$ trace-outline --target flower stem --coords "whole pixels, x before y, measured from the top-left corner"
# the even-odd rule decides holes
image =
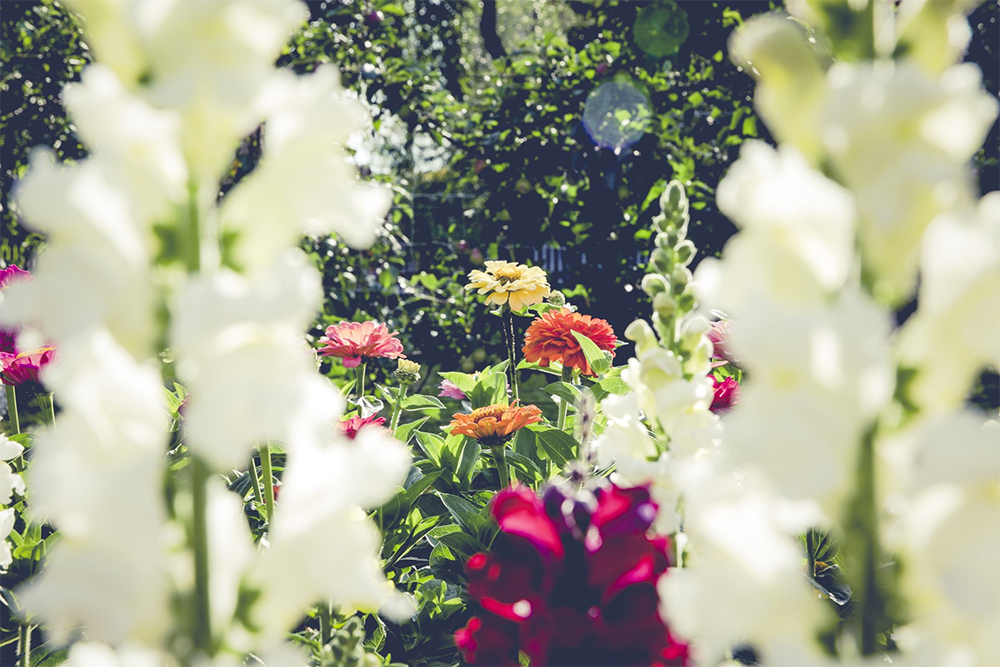
[[[330,630],[331,626],[331,614],[329,602],[325,601],[319,605],[319,613],[320,647],[326,646],[330,642],[331,636]]]
[[[5,384],[5,389],[7,401],[8,417],[12,434],[20,434],[21,432],[17,407],[16,390],[14,386]]]
[[[513,314],[508,305],[504,311],[504,320],[503,325],[504,335],[509,361],[509,372],[514,396],[515,400],[519,400],[519,390],[517,377],[515,353],[516,347],[514,335]]]
[[[55,420],[54,396],[54,392],[49,392],[47,393],[49,412],[49,417],[50,419],[49,424],[54,424]]]
[[[254,496],[256,502],[259,506],[263,506],[265,503],[261,490],[261,483],[257,468],[255,457],[251,456],[249,464],[249,470],[251,477]]]
[[[365,376],[366,362],[362,361],[357,368],[356,375],[355,394],[357,399],[359,400],[364,397],[365,385]]]
[[[18,645],[19,661],[18,663],[19,667],[30,667],[31,661],[31,640],[32,626],[26,621],[20,625],[19,630]]]
[[[510,478],[505,455],[505,444],[501,443],[490,448],[496,464],[499,476],[501,490],[508,488],[510,485]]]
[[[207,465],[196,457],[192,457],[191,463],[192,473],[192,500],[193,504],[192,521],[195,585],[195,606],[193,634],[194,648],[205,656],[212,656],[211,641],[212,637],[209,592],[209,566],[207,514],[207,487],[210,475]]]
[[[878,561],[881,553],[878,526],[874,444],[876,430],[874,426],[863,435],[859,453],[856,483],[856,493],[849,508],[846,543],[852,551],[848,555],[853,577],[852,586],[856,591],[860,608],[855,617],[857,625],[856,630],[861,656],[874,655],[878,649],[878,633],[887,626],[884,612],[886,597],[881,585],[878,569]]]
[[[269,532],[273,526],[274,502],[275,504],[272,466],[270,446],[268,441],[260,447],[260,454],[262,466],[262,472],[264,488],[263,487]]]
[[[564,399],[560,397],[560,403],[558,416],[557,427],[560,430],[564,430],[568,409],[568,402]],[[561,374],[561,378],[563,382],[568,383],[572,380],[572,367],[563,366]]]
[[[407,393],[407,387],[404,385],[400,385],[397,391],[396,397],[396,401],[393,408],[390,425],[390,429],[394,438],[397,429],[402,409],[401,405]]]

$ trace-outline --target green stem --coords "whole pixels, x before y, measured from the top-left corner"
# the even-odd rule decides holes
[[[265,503],[268,522],[268,529],[271,530],[273,526],[274,504],[274,488],[271,455],[269,441],[260,447],[260,454],[262,465],[262,474],[263,478]]]
[[[8,412],[8,417],[12,434],[21,434],[17,405],[16,390],[14,386],[5,384]]]
[[[252,455],[249,464],[249,470],[251,477],[255,501],[259,506],[263,506],[265,503],[261,490],[261,484],[260,477],[257,470],[257,466],[255,458]]]
[[[320,645],[321,647],[325,646],[330,642],[331,636],[330,630],[331,628],[331,614],[329,602],[324,602],[319,605]]]
[[[878,633],[887,626],[884,614],[885,594],[880,585],[878,566],[881,549],[879,540],[874,446],[875,430],[874,425],[863,437],[859,451],[856,492],[848,516],[847,544],[850,549],[848,562],[853,573],[852,586],[856,592],[860,608],[856,616],[858,642],[861,655],[866,656],[874,655],[878,650]]]
[[[18,667],[30,667],[31,661],[31,637],[32,627],[27,621],[19,625],[18,648],[19,658]]]
[[[407,387],[404,385],[400,385],[397,391],[396,397],[396,401],[393,408],[390,425],[390,429],[394,438],[397,429],[402,409],[401,406],[407,392]]]
[[[50,424],[54,424],[55,420],[54,396],[54,392],[49,392],[47,393],[49,412]]]
[[[565,399],[560,398],[559,412],[558,415],[557,427],[560,431],[564,430],[568,409],[568,403]],[[572,368],[564,366],[562,369],[561,378],[563,382],[568,383],[572,381]]]
[[[496,464],[499,476],[501,490],[508,488],[510,485],[510,478],[505,455],[505,444],[502,444],[491,447],[491,451]]]
[[[212,656],[211,637],[212,639],[209,591],[209,552],[207,517],[207,487],[210,475],[207,465],[196,457],[192,457],[191,463],[192,475],[192,495],[193,509],[192,516],[195,586],[195,609],[193,634],[194,648],[205,656]]]
[[[193,182],[188,185],[188,208],[185,222],[186,228],[181,236],[181,243],[186,267],[189,273],[198,273],[201,268],[201,236],[198,193],[198,188]]]
[[[504,314],[504,336],[507,346],[507,350],[509,361],[509,372],[514,396],[515,400],[519,400],[519,391],[516,368],[516,362],[515,355],[516,345],[514,335],[513,314],[508,305],[505,309]]]
[[[365,383],[365,376],[366,362],[362,361],[357,368],[356,373],[355,394],[357,399],[359,400],[364,397]]]

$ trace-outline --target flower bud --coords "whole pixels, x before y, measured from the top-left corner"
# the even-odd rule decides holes
[[[674,264],[673,259],[670,252],[661,248],[655,248],[651,255],[651,262],[657,271],[665,274],[669,274],[673,268]]]
[[[647,274],[642,279],[641,286],[644,292],[646,292],[651,297],[668,290],[668,285],[666,281],[661,275],[655,274]]]
[[[696,249],[693,243],[689,239],[684,239],[677,244],[675,248],[675,258],[677,263],[682,266],[687,266],[693,259],[696,253]]]
[[[689,284],[693,278],[691,271],[685,267],[681,266],[676,266],[671,273],[671,287],[675,294],[683,293],[685,289]]]
[[[654,295],[653,299],[653,306],[655,311],[662,317],[667,317],[673,315],[677,310],[677,303],[669,293],[665,292]]]
[[[394,376],[397,381],[400,385],[407,386],[411,385],[419,381],[421,367],[418,363],[405,359],[398,359],[398,364]]]
[[[565,295],[561,291],[555,290],[550,292],[549,296],[546,298],[546,302],[550,305],[557,307],[562,307],[566,302]]]
[[[633,341],[636,345],[637,352],[641,353],[651,348],[658,346],[658,341],[654,332],[648,323],[644,320],[634,320],[626,329],[624,333],[626,339]]]

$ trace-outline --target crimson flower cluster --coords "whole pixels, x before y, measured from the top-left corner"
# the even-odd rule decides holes
[[[56,349],[48,346],[27,350],[20,349],[18,343],[18,329],[0,326],[0,383],[12,386],[17,386],[30,382],[39,382],[39,371],[56,358]],[[16,282],[31,279],[30,273],[21,269],[14,264],[0,270],[0,293]]]
[[[657,511],[646,487],[622,488],[609,484],[594,491],[568,492],[553,485],[540,498],[525,487],[511,487],[498,493],[491,508],[500,528],[491,553],[478,553],[468,561],[468,593],[481,609],[454,637],[467,662],[474,665],[518,665],[519,651],[528,656],[531,665],[687,665],[687,646],[674,638],[658,613],[657,581],[669,568],[669,539],[648,533]]]

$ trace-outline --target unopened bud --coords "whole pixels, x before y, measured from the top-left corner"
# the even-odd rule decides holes
[[[669,286],[664,278],[658,274],[647,274],[642,278],[641,287],[645,293],[652,297],[668,290]]]
[[[693,278],[691,271],[685,267],[681,266],[676,266],[671,273],[671,285],[672,289],[675,294],[682,294]]]
[[[654,296],[653,301],[654,310],[662,317],[666,317],[674,314],[677,309],[677,302],[673,299],[669,293],[664,292]]]
[[[674,265],[673,259],[670,252],[661,248],[655,248],[651,255],[651,261],[656,270],[661,273],[668,274],[670,273]]]
[[[555,290],[549,293],[549,295],[546,300],[547,304],[557,307],[562,307],[566,302],[565,295],[561,291]]]
[[[398,359],[398,364],[394,376],[399,384],[407,386],[416,383],[420,378],[420,373],[421,367],[418,363],[405,359]]]
[[[694,258],[696,251],[694,244],[689,239],[684,239],[677,244],[675,248],[675,258],[678,264],[686,267]]]

